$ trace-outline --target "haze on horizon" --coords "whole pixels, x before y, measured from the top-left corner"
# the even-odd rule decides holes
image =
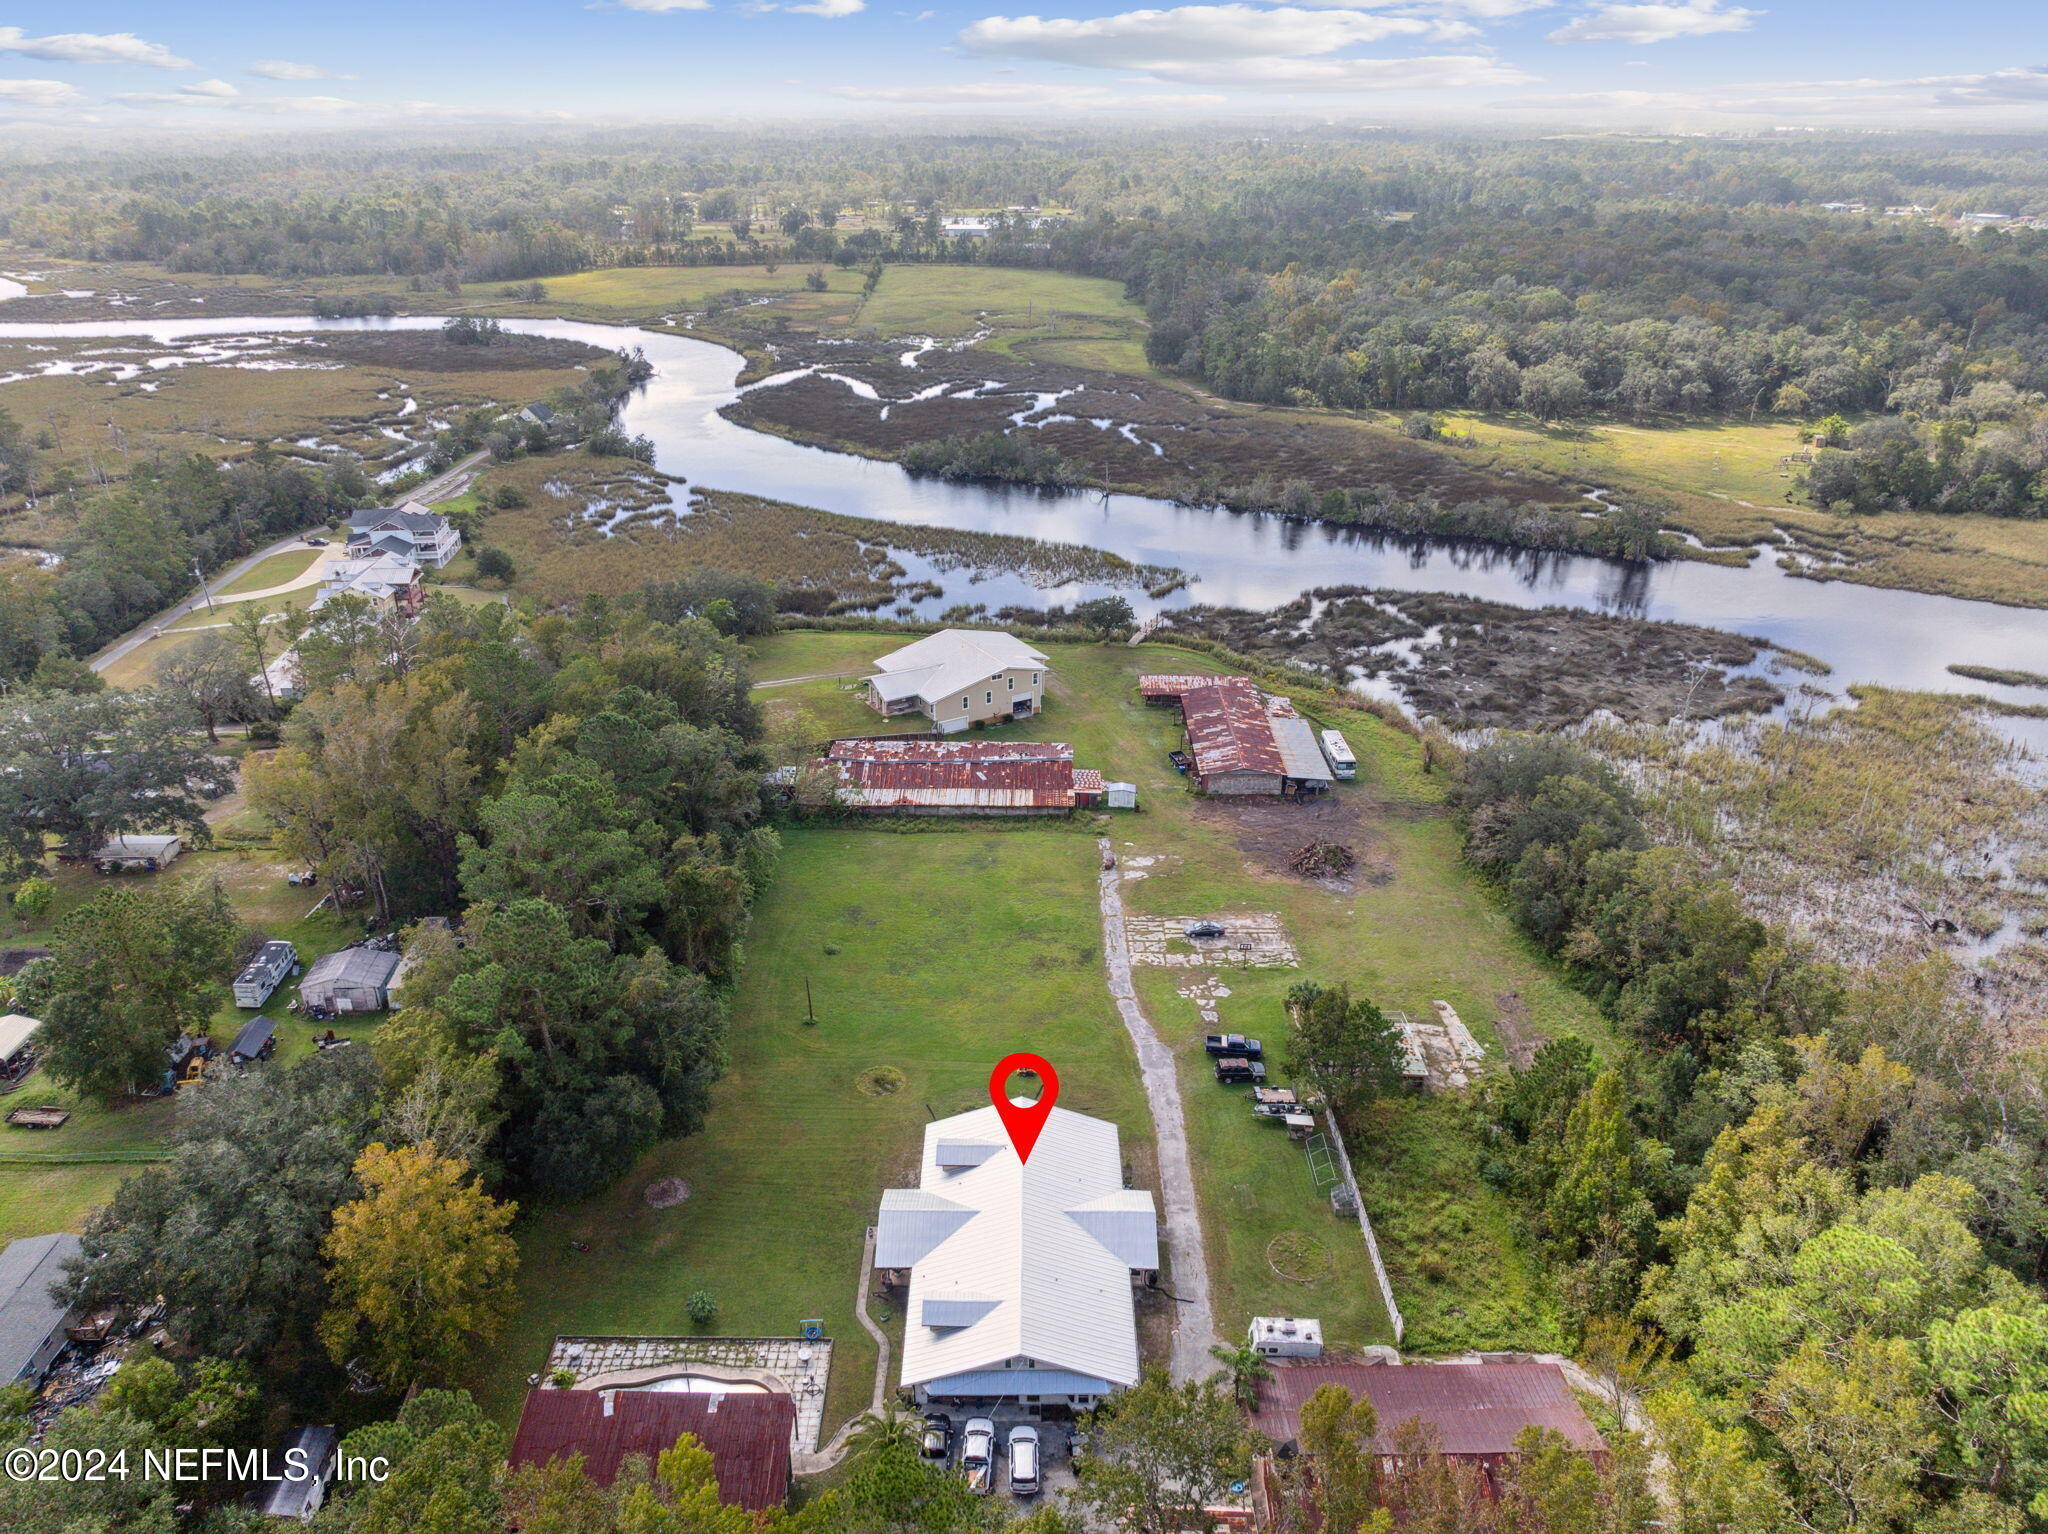
[[[208,3],[46,3],[0,12],[0,134],[26,140],[287,128],[337,130],[432,124],[1002,117],[1040,120],[1300,116],[1380,122],[1461,122],[1549,130],[1563,123],[1689,131],[1790,127],[2032,131],[2048,123],[2048,30],[2026,0],[1989,0],[1941,10],[1889,0],[1857,6],[1853,26],[1833,0],[1617,2],[1606,0],[1236,0],[1142,8],[1101,0],[898,7],[882,0],[448,0],[430,7],[377,0],[341,7]]]

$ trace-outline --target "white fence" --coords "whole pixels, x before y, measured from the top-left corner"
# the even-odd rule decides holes
[[[1360,1225],[1375,1277],[1391,1322],[1396,1346],[1401,1342],[1405,1327],[1404,1319],[1395,1301],[1373,1227],[1358,1188],[1345,1143],[1334,1112],[1326,1111],[1324,1116],[1329,1128],[1329,1138],[1345,1184],[1352,1193]]]

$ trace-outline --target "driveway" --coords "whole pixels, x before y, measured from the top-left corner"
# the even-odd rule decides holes
[[[158,637],[168,625],[198,609],[210,593],[216,603],[225,600],[230,602],[269,593],[248,593],[229,598],[222,598],[224,588],[266,559],[278,554],[308,547],[301,536],[292,535],[264,547],[236,562],[209,580],[202,589],[153,617],[91,658],[87,664],[96,672],[102,672],[142,645]],[[303,580],[290,585],[304,584]]]
[[[1169,1371],[1175,1383],[1206,1377],[1220,1368],[1208,1349],[1217,1341],[1206,1257],[1174,1056],[1145,1016],[1135,995],[1118,870],[1111,842],[1105,837],[1098,844],[1105,865],[1099,877],[1099,898],[1109,990],[1135,1048],[1155,1130],[1165,1240],[1176,1307]]]

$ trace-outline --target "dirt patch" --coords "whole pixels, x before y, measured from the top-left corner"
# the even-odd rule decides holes
[[[1495,1025],[1505,1056],[1516,1070],[1527,1070],[1547,1038],[1531,1021],[1527,1005],[1516,990],[1507,990],[1495,996],[1496,1012]]]
[[[1319,491],[1382,484],[1407,497],[1429,493],[1451,502],[1499,497],[1515,502],[1564,501],[1570,494],[1548,478],[1515,475],[1488,462],[1390,434],[1340,428],[1290,413],[1239,406],[1163,384],[972,349],[926,353],[914,369],[900,365],[901,346],[807,343],[778,349],[779,368],[819,366],[820,372],[743,396],[724,412],[740,424],[875,456],[895,457],[917,442],[1010,429],[1021,414],[1021,428],[1084,469],[1092,482],[1183,499],[1213,501],[1220,487],[1303,480]]]
[[[643,1200],[649,1207],[658,1209],[674,1207],[683,1203],[692,1195],[692,1188],[686,1180],[678,1177],[670,1177],[651,1182],[643,1190]]]
[[[878,1097],[892,1095],[901,1090],[907,1080],[902,1070],[889,1066],[876,1066],[862,1071],[856,1078],[855,1087],[863,1096]]]
[[[1349,789],[1307,800],[1211,798],[1196,802],[1195,818],[1230,829],[1247,864],[1262,874],[1312,884],[1336,894],[1351,894],[1362,886],[1383,886],[1395,877],[1391,848],[1365,818],[1359,790]],[[1305,844],[1318,841],[1348,845],[1357,859],[1348,872],[1305,880],[1292,863]]]
[[[1266,1252],[1268,1264],[1274,1273],[1284,1279],[1307,1284],[1316,1282],[1327,1276],[1334,1268],[1334,1257],[1327,1246],[1312,1236],[1292,1231],[1279,1233],[1269,1242]]]
[[[1172,614],[1164,631],[1193,632],[1247,653],[1308,666],[1341,681],[1394,687],[1418,714],[1435,716],[1460,729],[1566,727],[1601,709],[1638,722],[1709,718],[1774,708],[1786,694],[1764,676],[1731,674],[1773,649],[1766,642],[1705,627],[1652,621],[1568,608],[1522,609],[1449,594],[1383,591],[1348,588],[1321,588],[1270,612],[1196,607]]]
[[[1132,965],[1177,968],[1298,967],[1300,955],[1286,933],[1282,919],[1276,913],[1239,913],[1233,914],[1207,913],[1177,916],[1127,915],[1125,921]],[[1224,929],[1219,936],[1189,937],[1186,929],[1196,922],[1214,922]]]

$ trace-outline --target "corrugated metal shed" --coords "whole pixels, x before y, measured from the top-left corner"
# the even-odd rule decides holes
[[[1182,708],[1195,772],[1199,777],[1245,772],[1286,776],[1286,763],[1277,741],[1262,691],[1246,678],[1220,678],[1182,694]]]
[[[274,1039],[276,1024],[266,1016],[258,1016],[247,1023],[240,1029],[229,1051],[230,1059],[253,1060],[259,1057],[263,1051]]]
[[[388,1002],[388,987],[401,959],[396,952],[356,946],[323,956],[309,965],[301,983],[301,996],[307,1004],[332,1007],[345,998],[355,1010],[383,1008]]]
[[[587,1475],[599,1485],[610,1485],[626,1456],[638,1454],[654,1460],[685,1432],[694,1436],[710,1452],[722,1502],[758,1512],[783,1506],[788,1494],[796,1410],[792,1397],[780,1392],[697,1393],[684,1391],[537,1389],[528,1392],[509,1456],[510,1465],[542,1464],[581,1453]]]
[[[1323,754],[1311,725],[1283,704],[1269,713],[1269,721],[1275,744],[1281,755],[1285,775],[1300,780],[1327,783],[1333,781],[1332,770]]]
[[[1138,684],[1141,695],[1147,702],[1177,701],[1191,690],[1213,684],[1220,679],[1215,675],[1195,674],[1148,674],[1140,676]]]
[[[1577,1450],[1601,1452],[1606,1446],[1573,1397],[1561,1370],[1553,1363],[1534,1361],[1484,1361],[1467,1364],[1359,1365],[1319,1364],[1279,1365],[1260,1387],[1255,1427],[1279,1444],[1297,1436],[1299,1407],[1323,1385],[1336,1384],[1371,1402],[1377,1414],[1376,1452],[1393,1454],[1397,1435],[1404,1424],[1418,1420],[1436,1433],[1444,1453],[1458,1457],[1493,1457],[1514,1453],[1514,1438],[1530,1426],[1557,1431]]]
[[[1072,762],[1073,746],[1064,742],[965,740],[916,736],[842,738],[830,742],[825,757],[837,761],[862,761],[878,763]]]

